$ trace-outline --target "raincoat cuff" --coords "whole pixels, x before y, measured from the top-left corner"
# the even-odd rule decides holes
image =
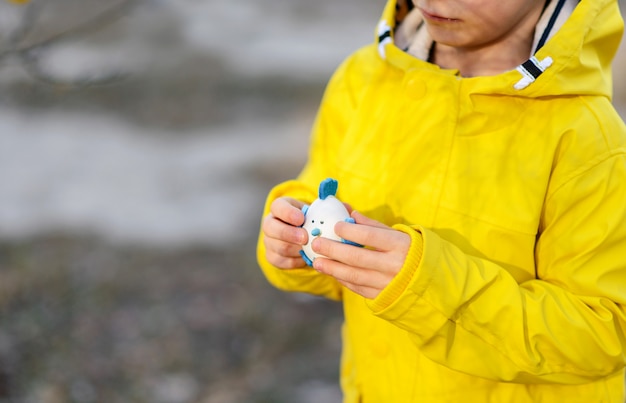
[[[405,291],[412,279],[415,272],[421,261],[423,252],[423,236],[419,230],[403,224],[398,224],[393,226],[394,229],[401,231],[407,234],[411,237],[411,244],[403,266],[400,271],[387,287],[373,300],[367,300],[367,304],[374,313],[379,313],[388,307],[398,299]]]

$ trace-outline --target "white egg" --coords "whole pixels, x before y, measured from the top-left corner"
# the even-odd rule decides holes
[[[309,264],[320,255],[314,252],[311,247],[312,241],[317,237],[322,237],[332,239],[338,241],[342,240],[334,231],[335,224],[340,221],[345,221],[350,218],[349,214],[343,203],[333,196],[327,196],[323,199],[317,199],[305,210],[305,221],[303,228],[308,232],[308,242],[303,247],[305,261],[309,259]]]

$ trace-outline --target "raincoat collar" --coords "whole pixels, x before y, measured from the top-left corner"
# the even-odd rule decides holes
[[[552,0],[544,12],[537,26],[534,44],[535,53],[524,63],[515,69],[495,76],[485,77],[462,78],[474,83],[478,92],[497,93],[537,97],[541,96],[580,95],[591,94],[612,97],[612,83],[611,62],[619,46],[623,30],[623,21],[620,14],[617,0]],[[404,18],[421,18],[408,10],[404,2],[409,0],[389,0],[377,27],[376,39],[380,56],[396,67],[405,70],[419,68],[444,70],[428,62],[427,52],[428,46],[424,45],[412,55],[406,52],[406,43],[396,43],[396,35],[403,36],[398,30]],[[420,39],[426,43],[429,39],[426,32]],[[451,75],[457,72],[448,70]]]

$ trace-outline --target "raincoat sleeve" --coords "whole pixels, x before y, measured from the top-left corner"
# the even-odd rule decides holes
[[[347,125],[350,113],[354,110],[355,105],[353,92],[345,71],[352,62],[350,58],[341,65],[333,75],[327,87],[312,131],[309,155],[307,163],[297,179],[285,182],[272,189],[266,201],[263,216],[269,213],[271,203],[279,197],[288,196],[302,201],[310,204],[317,196],[317,190],[321,181],[332,175],[336,159],[333,154],[337,148],[334,143],[339,140]],[[303,292],[322,296],[336,300],[342,299],[342,287],[336,280],[331,277],[320,274],[308,266],[302,269],[282,270],[271,265],[265,258],[265,247],[263,241],[263,234],[261,231],[257,246],[257,259],[263,272],[270,283],[276,287],[286,291]]]
[[[619,371],[625,364],[626,324],[626,185],[626,159],[623,147],[590,162],[547,195],[535,252],[537,278],[520,284],[503,268],[492,262],[467,255],[433,231],[426,228],[399,225],[395,227],[411,235],[414,242],[423,242],[423,248],[412,248],[401,274],[374,300],[367,301],[374,314],[406,330],[423,353],[435,362],[467,374],[505,382],[574,384],[592,381]]]

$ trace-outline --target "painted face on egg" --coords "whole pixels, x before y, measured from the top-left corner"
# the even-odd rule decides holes
[[[344,205],[337,199],[333,196],[328,196],[324,199],[318,199],[309,206],[305,213],[305,223],[303,227],[308,232],[308,243],[302,247],[304,252],[311,262],[319,255],[312,251],[311,244],[316,237],[323,237],[338,241],[343,240],[334,233],[334,227],[337,222],[349,220],[350,216]]]
[[[303,206],[303,212],[305,216],[305,221],[302,227],[308,232],[308,239],[307,244],[303,246],[300,254],[307,265],[312,266],[314,259],[320,256],[312,250],[311,244],[315,238],[322,237],[349,244],[359,246],[358,244],[343,239],[336,235],[334,228],[336,223],[342,221],[353,223],[356,222],[351,217],[344,204],[335,197],[338,186],[337,180],[331,178],[327,178],[320,183],[318,197],[310,206]]]

